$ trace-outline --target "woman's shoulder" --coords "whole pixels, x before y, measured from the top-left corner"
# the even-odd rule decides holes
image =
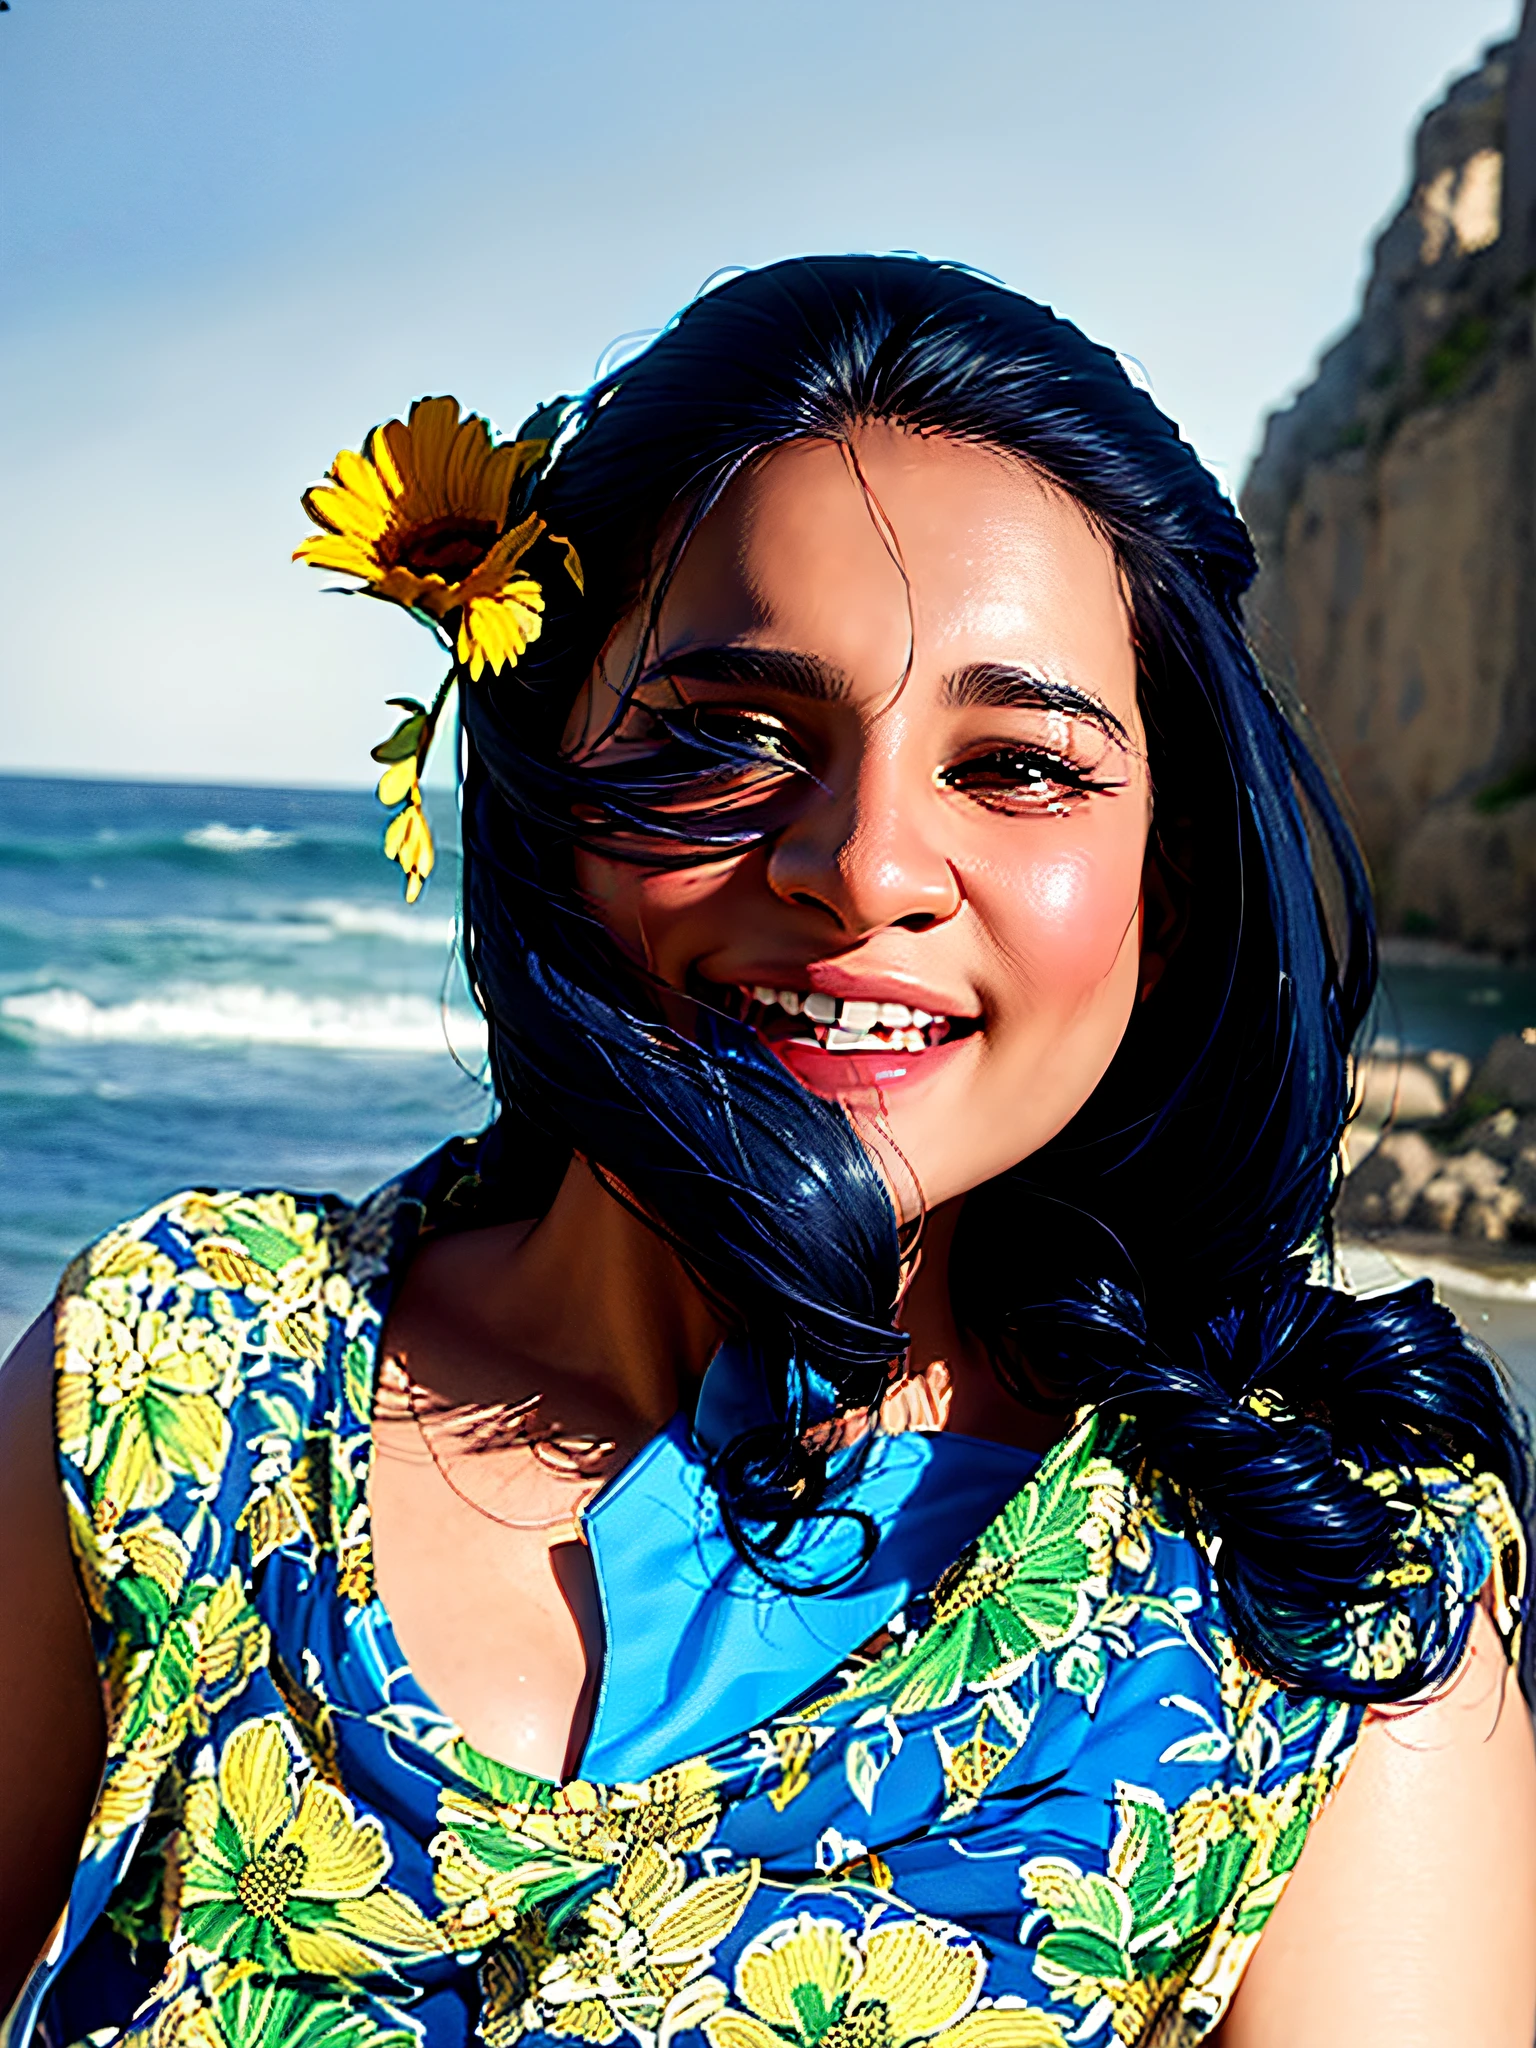
[[[110,1298],[120,1313],[158,1300],[167,1290],[204,1291],[255,1306],[313,1303],[336,1273],[363,1285],[387,1269],[391,1228],[403,1185],[393,1181],[359,1204],[331,1194],[308,1194],[274,1188],[227,1190],[195,1187],[172,1194],[93,1241],[69,1264],[59,1286],[59,1303]]]
[[[247,1491],[263,1456],[288,1460],[315,1430],[347,1434],[368,1428],[374,1349],[402,1210],[398,1182],[360,1203],[278,1189],[181,1191],[115,1228],[83,1249],[62,1277],[53,1311],[56,1450],[82,1562],[124,1540],[139,1522],[185,1536],[226,1493]]]

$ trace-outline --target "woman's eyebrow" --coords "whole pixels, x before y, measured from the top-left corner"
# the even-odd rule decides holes
[[[1122,723],[1099,697],[1075,686],[1018,665],[984,662],[969,664],[951,673],[944,681],[944,698],[950,708],[1045,709],[1085,718],[1128,745],[1131,739]]]
[[[718,684],[746,684],[774,689],[788,695],[817,702],[838,702],[848,694],[849,680],[840,670],[812,655],[778,649],[722,645],[687,649],[653,662],[639,678],[636,689],[669,677]]]

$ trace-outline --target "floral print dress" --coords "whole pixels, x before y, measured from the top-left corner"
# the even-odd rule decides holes
[[[183,1193],[90,1247],[64,1277],[57,1306],[57,1444],[77,1563],[90,1608],[110,1724],[107,1766],[66,1913],[0,2039],[55,2048],[447,2048],[579,2042],[602,2048],[1086,2048],[1195,2042],[1215,2026],[1362,1725],[1358,1705],[1283,1693],[1246,1665],[1232,1641],[1209,1563],[1157,1486],[1118,1462],[1119,1424],[1086,1414],[939,1577],[790,1705],[631,1782],[543,1782],[477,1752],[414,1682],[373,1591],[368,1503],[375,1348],[388,1299],[442,1172],[431,1162],[361,1205],[275,1193]],[[1453,1533],[1454,1581],[1435,1596],[1466,1603],[1492,1574],[1500,1621],[1512,1628],[1524,1555],[1507,1499],[1492,1478],[1441,1471],[1422,1474],[1430,1507]],[[1403,1605],[1384,1600],[1348,1618],[1339,1655],[1358,1670],[1389,1671],[1412,1641]]]

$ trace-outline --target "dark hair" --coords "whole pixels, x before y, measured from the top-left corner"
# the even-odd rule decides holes
[[[984,443],[1020,457],[1072,494],[1114,545],[1131,595],[1155,805],[1155,853],[1186,918],[1181,942],[1092,1099],[1053,1143],[967,1197],[950,1267],[955,1311],[1020,1398],[1127,1416],[1133,1453],[1171,1482],[1210,1548],[1245,1652],[1283,1682],[1336,1694],[1403,1696],[1443,1673],[1459,1653],[1470,1615],[1441,1602],[1433,1517],[1416,1540],[1430,1575],[1413,1613],[1420,1653],[1392,1683],[1351,1676],[1340,1649],[1344,1612],[1401,1563],[1412,1467],[1470,1458],[1525,1500],[1525,1461],[1494,1369],[1423,1286],[1364,1301],[1307,1283],[1326,1244],[1337,1149],[1349,1108],[1348,1056],[1375,987],[1368,879],[1323,773],[1254,663],[1238,608],[1255,563],[1242,521],[1176,429],[1106,350],[1038,304],[958,268],[903,257],[798,259],[739,276],[700,297],[650,346],[547,421],[564,427],[535,501],[553,531],[576,542],[587,575],[584,597],[551,576],[543,635],[514,674],[465,689],[465,937],[471,979],[488,1018],[500,1120],[485,1155],[506,1203],[535,1214],[575,1149],[676,1249],[733,1322],[769,1396],[771,1419],[728,1447],[714,1475],[735,1539],[770,1577],[783,1535],[808,1514],[837,1512],[837,1490],[805,1435],[817,1414],[876,1401],[905,1340],[892,1331],[901,1262],[892,1208],[880,1177],[842,1112],[796,1087],[747,1029],[701,1005],[693,1034],[669,1029],[652,994],[583,908],[571,880],[575,843],[644,844],[651,860],[705,860],[740,843],[719,816],[682,827],[669,797],[736,764],[683,724],[641,770],[597,772],[561,755],[572,696],[614,625],[647,586],[663,588],[693,530],[742,467],[798,436],[841,438],[871,419]],[[1361,1470],[1401,1469],[1397,1502],[1358,1483]]]

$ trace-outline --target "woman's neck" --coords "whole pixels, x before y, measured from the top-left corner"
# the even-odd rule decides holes
[[[465,1363],[482,1399],[500,1381],[545,1387],[566,1422],[591,1403],[634,1448],[662,1429],[691,1398],[726,1328],[674,1251],[616,1197],[583,1158],[573,1159],[551,1207],[537,1223],[498,1226],[436,1241],[416,1272],[411,1307],[400,1331],[402,1357],[411,1333],[453,1333],[452,1351]],[[1051,1419],[1022,1408],[999,1384],[984,1351],[958,1328],[950,1300],[949,1261],[963,1197],[934,1209],[925,1220],[921,1253],[900,1305],[898,1320],[912,1340],[903,1380],[886,1404],[886,1425],[935,1427],[1035,1449],[1046,1448],[1059,1431]],[[453,1375],[465,1400],[474,1398],[462,1370]]]
[[[1037,1451],[1049,1449],[1061,1433],[1059,1419],[1022,1406],[1001,1384],[983,1347],[959,1327],[952,1305],[949,1274],[951,1254],[964,1202],[961,1195],[925,1215],[918,1259],[898,1312],[898,1322],[911,1338],[905,1376],[885,1405],[886,1427],[917,1424]]]
[[[642,1441],[666,1425],[720,1343],[724,1327],[672,1249],[625,1207],[579,1157],[572,1160],[550,1209],[533,1225],[508,1225],[439,1240],[432,1246],[434,1312],[447,1315],[488,1364],[514,1353],[521,1379],[588,1391],[627,1433]]]

